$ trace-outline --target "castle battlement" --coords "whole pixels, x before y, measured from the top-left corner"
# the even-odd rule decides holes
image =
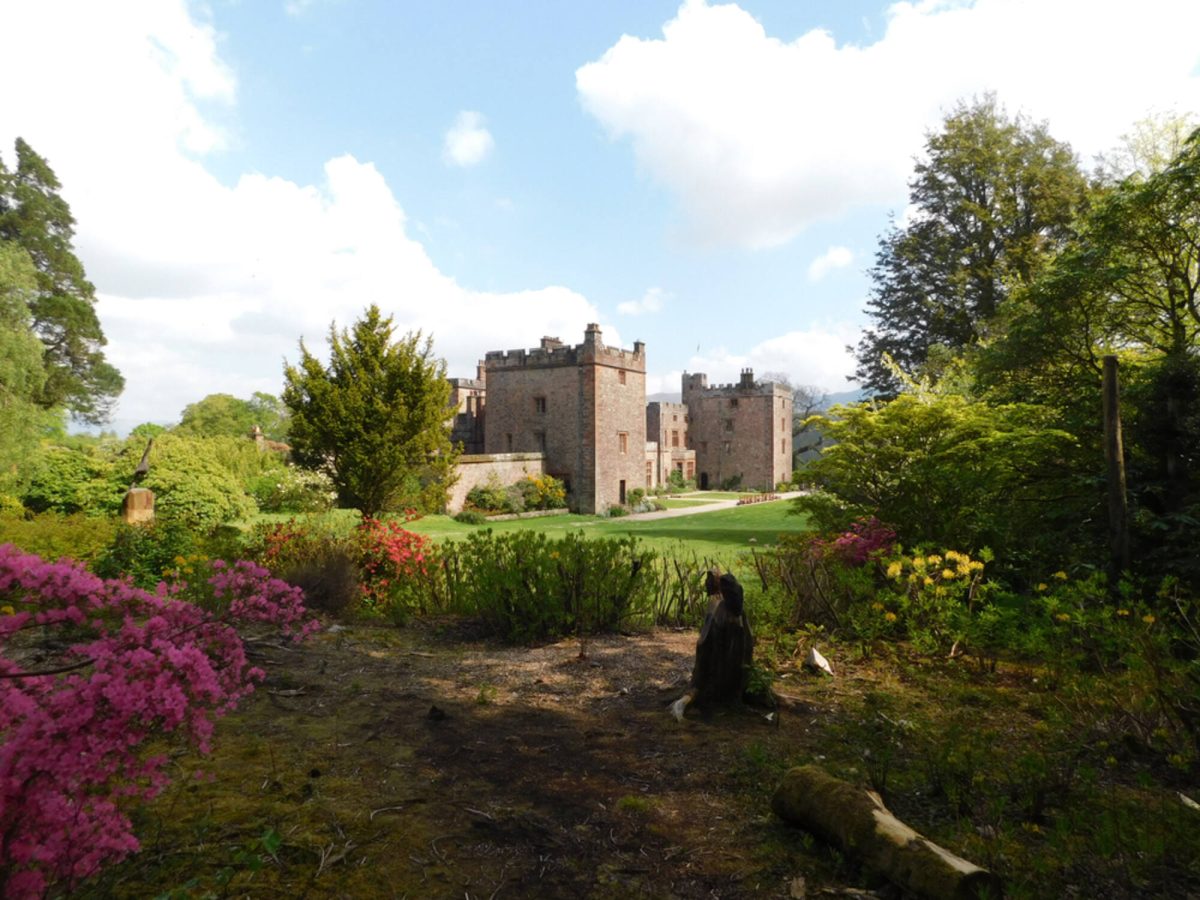
[[[735,383],[708,385],[706,373],[684,373],[682,377],[682,386],[684,395],[698,393],[704,397],[778,396],[782,395],[791,396],[791,389],[785,385],[774,382],[758,382],[754,380],[752,368],[742,369],[740,381]]]
[[[645,372],[645,344],[639,341],[635,343],[633,350],[605,346],[601,341],[599,325],[588,324],[583,344],[568,347],[556,338],[544,337],[539,347],[528,349],[518,349],[503,351],[487,351],[483,365],[488,369],[517,369],[528,368],[573,367],[585,364],[604,365]]]

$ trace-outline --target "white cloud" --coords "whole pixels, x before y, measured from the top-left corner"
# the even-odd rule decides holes
[[[26,39],[8,42],[0,59],[0,83],[25,85],[22,90],[0,91],[0,151],[11,164],[13,140],[20,134],[51,163],[77,221],[76,247],[98,292],[98,312],[109,343],[105,353],[128,379],[117,416],[124,420],[172,420],[185,405],[215,391],[248,397],[253,390],[280,391],[284,356],[295,362],[299,337],[322,356],[329,323],[348,326],[372,301],[394,316],[400,331],[419,328],[434,335],[436,352],[448,360],[451,374],[473,375],[475,361],[488,349],[529,346],[544,332],[581,340],[587,322],[601,321],[597,309],[582,296],[562,286],[502,294],[472,291],[437,269],[421,244],[409,235],[405,212],[376,167],[348,155],[327,161],[320,184],[305,185],[265,174],[245,174],[230,186],[217,181],[196,154],[213,151],[224,140],[211,112],[230,112],[237,90],[233,75],[219,57],[213,29],[190,18],[185,0],[112,4],[39,2],[15,6],[5,25]],[[43,66],[48,41],[70,67]],[[615,344],[620,336],[609,326],[604,337]]]
[[[743,369],[752,368],[758,378],[768,372],[785,372],[795,385],[809,385],[831,392],[848,390],[848,377],[854,373],[855,361],[847,345],[857,342],[860,334],[858,328],[846,323],[825,323],[770,338],[742,352],[732,351],[722,346],[713,349],[703,348],[689,359],[686,371],[706,373],[710,385],[737,382]],[[647,392],[679,392],[681,372],[671,371],[648,376]]]
[[[853,261],[854,257],[851,250],[843,246],[831,246],[825,252],[810,263],[807,274],[810,282],[816,282],[822,280],[830,271],[849,266]]]
[[[453,125],[445,134],[443,149],[443,159],[449,165],[464,167],[474,166],[485,160],[494,147],[494,139],[485,126],[484,116],[474,111],[464,111],[459,113]]]
[[[676,193],[697,240],[761,247],[783,244],[813,222],[833,219],[863,204],[903,204],[912,158],[955,101],[993,89],[1010,110],[1049,120],[1052,133],[1088,156],[1107,149],[1152,108],[1200,109],[1200,74],[1197,70],[1200,5],[1192,0],[1144,0],[1135,11],[1119,0],[920,0],[892,5],[883,37],[865,45],[839,44],[829,32],[815,29],[787,43],[766,33],[762,25],[741,7],[686,0],[658,40],[623,36],[600,59],[582,66],[575,75],[581,103],[616,138],[629,137],[639,166]]]
[[[622,302],[617,305],[617,313],[621,315],[635,316],[659,312],[670,295],[657,287],[650,287],[639,300]]]

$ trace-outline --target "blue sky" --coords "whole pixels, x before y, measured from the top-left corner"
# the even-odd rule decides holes
[[[650,390],[677,390],[680,371],[707,371],[713,381],[733,380],[746,365],[833,391],[844,389],[869,284],[865,272],[890,215],[904,216],[907,176],[925,135],[958,100],[992,89],[1011,111],[1045,120],[1088,166],[1146,114],[1200,109],[1200,5],[1190,0],[1036,0],[913,3],[831,2],[396,2],[357,0],[127,0],[111,4],[45,0],[8,10],[12,41],[0,61],[0,151],[8,163],[18,134],[49,159],[78,220],[77,246],[97,290],[111,358],[129,379],[117,424],[176,420],[183,406],[211,392],[280,392],[282,358],[296,359],[300,336],[319,351],[331,319],[345,326],[372,301],[395,315],[399,327],[430,331],[452,374],[469,375],[486,350],[532,346],[546,333],[577,343],[587,321],[599,321],[611,343],[647,342]]]

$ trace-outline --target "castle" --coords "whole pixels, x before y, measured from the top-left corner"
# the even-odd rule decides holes
[[[634,488],[651,489],[668,482],[673,471],[705,488],[731,485],[768,491],[791,475],[792,394],[784,384],[754,382],[752,370],[745,369],[738,384],[708,386],[706,375],[683,373],[681,403],[645,402],[645,345],[638,341],[631,350],[605,346],[598,325],[588,324],[582,345],[568,346],[556,338],[543,337],[538,348],[488,352],[473,378],[451,378],[452,440],[463,445],[458,481],[451,490],[448,509],[460,510],[470,489],[494,478],[507,485],[526,475],[550,474],[564,481],[573,511],[600,514],[613,505],[625,504]]]

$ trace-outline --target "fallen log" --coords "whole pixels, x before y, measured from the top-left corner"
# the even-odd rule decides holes
[[[876,793],[862,790],[830,775],[817,766],[810,765],[789,769],[773,797],[772,809],[785,822],[798,826],[835,845],[904,889],[931,900],[970,900],[1002,897],[1002,882],[998,877],[930,841],[893,816]]]

